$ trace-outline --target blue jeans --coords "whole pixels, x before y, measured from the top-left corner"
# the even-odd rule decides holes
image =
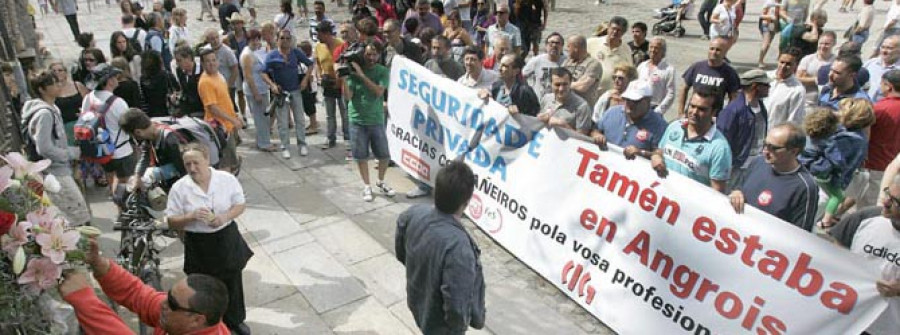
[[[860,44],[858,45],[863,45],[867,40],[869,36],[869,31],[867,30],[857,34],[853,34],[851,37],[851,41]]]
[[[270,95],[268,91],[260,93],[262,98],[260,101],[256,101],[253,97],[253,93],[245,91],[246,100],[253,119],[256,130],[256,140],[258,149],[268,148],[271,144],[269,120],[265,113],[270,100]]]
[[[326,109],[327,123],[327,135],[328,143],[332,144],[336,142],[337,121],[336,113],[338,108],[340,110],[342,137],[346,142],[350,139],[349,130],[349,122],[347,112],[347,103],[340,97],[331,97],[325,96],[324,99]]]
[[[292,115],[295,123],[295,128],[297,139],[298,148],[307,145],[305,138],[305,117],[302,96],[300,88],[288,92],[290,96],[290,104],[286,104],[277,110],[279,138],[281,139],[282,149],[288,149],[290,145],[289,122],[289,112]]]
[[[378,125],[358,125],[354,124],[350,128],[352,156],[356,161],[369,159],[369,148],[377,160],[384,160],[391,159],[386,134],[386,129],[384,124]]]

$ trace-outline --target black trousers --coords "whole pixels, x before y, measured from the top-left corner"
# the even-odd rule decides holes
[[[222,281],[227,287],[229,296],[228,307],[223,317],[223,323],[230,329],[234,329],[246,320],[246,313],[243,290],[242,278],[242,274],[241,270],[236,272],[223,273],[212,275],[212,276]]]
[[[216,232],[210,233],[202,233],[186,232],[184,237],[185,255],[185,261],[184,270],[186,274],[200,273],[212,276],[222,281],[227,288],[229,297],[228,307],[223,318],[224,324],[233,330],[244,321],[246,316],[242,280],[242,271],[253,254],[239,233],[235,222],[230,222],[228,226]]]
[[[69,25],[75,39],[77,39],[80,34],[80,31],[77,19],[77,14],[73,14],[71,15],[65,15],[65,19],[66,19]]]
[[[710,22],[712,12],[718,4],[718,1],[709,0],[705,0],[702,4],[697,14],[697,18],[703,30],[703,36],[709,36]]]

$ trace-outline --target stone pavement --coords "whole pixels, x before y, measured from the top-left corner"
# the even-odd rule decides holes
[[[318,135],[307,138],[311,144],[310,155],[284,160],[276,155],[252,150],[246,144],[239,149],[244,157],[244,171],[240,177],[248,202],[247,210],[238,221],[242,233],[256,254],[243,272],[249,324],[256,334],[320,334],[343,333],[411,334],[418,332],[405,304],[404,268],[393,256],[393,235],[396,216],[411,204],[430,200],[409,201],[401,195],[414,186],[398,168],[389,170],[387,181],[401,194],[391,200],[378,195],[372,203],[362,201],[360,180],[354,166],[344,161],[345,143],[325,152],[317,148],[325,139]],[[612,334],[610,330],[466,221],[467,226],[481,248],[487,287],[487,327],[473,334]],[[591,33],[596,25],[615,14],[652,24],[652,9],[665,6],[667,1],[615,1],[610,5],[595,6],[591,0],[558,0],[547,31],[558,31],[565,35]],[[79,51],[62,16],[37,14],[38,30],[45,35],[44,44],[53,55],[72,63]],[[119,8],[94,0],[93,13],[88,13],[83,1],[79,18],[82,30],[94,32],[98,47],[107,53],[110,33],[118,28]],[[728,57],[739,67],[754,66],[759,46],[756,19],[763,0],[750,0],[740,40]],[[697,39],[700,29],[695,20],[685,23],[689,34],[681,39],[669,38],[669,60],[680,72],[693,61],[705,59],[707,42]],[[166,240],[168,246],[163,255],[164,289],[181,277],[182,246],[175,240]],[[101,190],[94,188],[89,193],[96,224],[109,231],[115,211]],[[182,1],[177,4],[188,9],[190,30],[195,39],[208,27],[218,27],[211,22],[195,20],[200,4],[195,1]],[[837,13],[838,2],[832,1],[826,7],[832,15],[828,29],[844,29],[851,24],[854,14]],[[258,0],[260,20],[272,18],[277,8],[275,1]],[[105,255],[114,255],[119,235],[109,232],[101,236]],[[348,18],[346,10],[327,3],[329,14],[339,21]],[[883,22],[886,4],[878,1],[875,28]],[[324,125],[324,107],[318,104],[320,122]],[[773,63],[777,53],[771,50],[767,62]],[[252,139],[252,128],[243,138]]]

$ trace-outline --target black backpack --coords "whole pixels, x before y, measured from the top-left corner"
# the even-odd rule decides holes
[[[133,28],[135,29],[132,35],[133,36],[128,37],[128,42],[136,53],[136,54],[140,54],[143,52],[143,48],[140,43],[138,38],[139,34],[142,30],[138,28]]]
[[[45,158],[37,152],[35,140],[31,131],[30,123],[37,114],[42,112],[40,110],[46,110],[50,112],[53,121],[52,126],[52,131],[51,135],[53,140],[57,140],[60,138],[56,128],[57,124],[56,125],[57,120],[55,116],[52,115],[53,111],[45,106],[39,109],[41,109],[31,114],[25,119],[23,121],[21,129],[22,145],[24,153],[27,159],[32,162],[43,160]]]

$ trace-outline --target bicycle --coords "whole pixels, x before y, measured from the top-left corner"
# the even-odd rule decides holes
[[[161,292],[160,253],[166,248],[153,239],[160,236],[175,237],[175,231],[170,229],[161,227],[159,218],[155,216],[148,197],[148,192],[139,188],[130,193],[122,205],[122,210],[113,226],[113,231],[121,231],[120,244],[116,259],[117,263],[125,269],[142,280],[146,284],[151,286]],[[149,326],[140,323],[138,332],[142,335],[150,334]],[[112,301],[111,306],[115,312],[118,306]]]

